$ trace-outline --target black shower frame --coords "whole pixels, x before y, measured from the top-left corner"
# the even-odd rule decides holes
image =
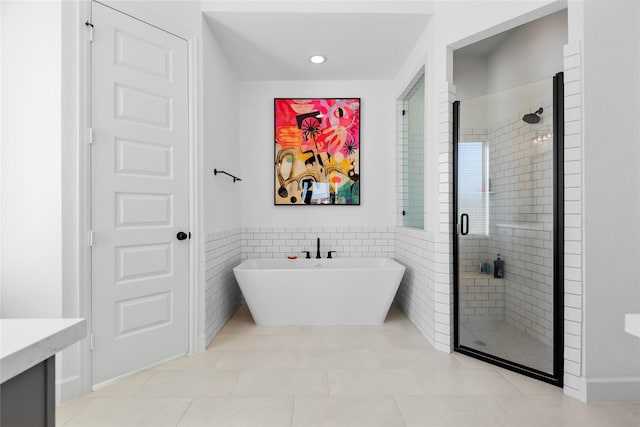
[[[458,186],[457,180],[458,170],[458,153],[457,146],[459,139],[460,101],[454,101],[453,106],[453,200],[452,234],[454,266],[453,270],[454,286],[453,292],[454,300],[453,308],[454,324],[454,350],[458,352],[515,372],[536,379],[561,387],[563,386],[564,355],[564,87],[563,72],[559,72],[553,78],[553,177],[554,195],[553,199],[554,219],[553,242],[554,258],[553,287],[554,291],[553,312],[554,325],[553,348],[553,374],[551,374],[459,344],[459,284],[458,210],[457,202]]]

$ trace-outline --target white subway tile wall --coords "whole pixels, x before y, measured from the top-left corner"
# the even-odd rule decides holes
[[[317,237],[321,238],[321,256],[325,258],[329,249],[338,252],[332,256],[341,258],[374,257],[386,257],[395,258],[407,268],[395,301],[417,326],[428,340],[435,346],[436,316],[435,307],[437,303],[447,306],[448,296],[440,301],[435,300],[433,267],[436,247],[440,247],[441,255],[448,250],[446,245],[438,245],[434,242],[433,235],[417,229],[389,226],[379,226],[365,227],[244,227],[240,229],[207,235],[207,274],[206,297],[207,343],[211,340],[242,301],[231,269],[242,260],[253,258],[285,258],[289,256],[305,257],[302,251],[309,251],[314,258],[316,254]],[[447,319],[441,318],[440,322],[444,324]],[[450,351],[449,346],[440,350]]]
[[[565,251],[564,282],[565,286],[564,355],[564,393],[578,399],[584,398],[583,394],[582,369],[581,359],[582,355],[582,303],[583,289],[582,266],[583,249],[582,242],[582,153],[583,149],[582,136],[582,65],[581,46],[579,42],[564,45],[565,128]],[[573,103],[566,102],[570,96]]]
[[[243,227],[241,234],[241,259],[260,258],[285,258],[289,256],[305,257],[302,251],[309,251],[312,257],[316,257],[317,245],[317,238],[321,239],[320,249],[322,258],[326,258],[328,251],[336,251],[335,257],[347,258],[370,257],[394,257],[394,226],[355,226],[345,227],[329,226],[327,227]]]
[[[435,348],[444,351],[453,351],[453,329],[454,325],[453,310],[453,260],[452,237],[453,187],[453,147],[452,143],[453,103],[456,98],[455,87],[448,83],[444,83],[440,88],[438,95],[439,109],[439,114],[437,126],[438,141],[438,197],[439,203],[438,216],[439,228],[433,238],[434,275],[435,327]],[[431,218],[430,212],[427,210],[427,218]]]
[[[489,264],[491,274],[493,271],[493,262],[492,255],[489,251],[488,246],[489,240],[488,236],[472,235],[470,234],[459,240],[459,257],[461,277],[465,277],[465,273],[477,273],[481,271],[481,265],[485,263]]]
[[[481,273],[464,273],[460,279],[460,302],[459,306],[460,314],[460,322],[464,323],[473,322],[480,322],[501,321],[505,321],[505,280]]]
[[[551,99],[551,84],[549,84],[549,100],[543,103],[544,114],[540,124],[527,124],[521,118],[524,114],[537,110],[540,105],[531,105],[528,110],[519,112],[489,130],[488,141],[490,149],[489,178],[491,183],[489,240],[487,249],[492,260],[499,254],[505,263],[505,313],[507,322],[547,345],[552,345],[553,337],[553,152],[552,139],[545,139],[541,142],[536,141],[542,128],[545,134],[552,129],[553,113]]]
[[[406,267],[405,273],[397,294],[395,302],[404,313],[416,326],[432,345],[435,346],[435,292],[434,288],[433,255],[434,244],[432,235],[422,230],[405,227],[397,227],[395,231],[395,259]]]
[[[235,228],[218,232],[206,234],[204,239],[205,283],[205,309],[206,343],[210,343],[240,306],[242,299],[241,293],[234,276],[232,269],[241,262],[241,233],[239,228]]]

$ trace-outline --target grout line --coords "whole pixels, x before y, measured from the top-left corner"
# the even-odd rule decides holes
[[[393,398],[397,408],[402,420],[403,420],[404,425],[407,426],[408,424],[407,420],[404,414],[401,409],[399,404],[397,400],[398,396],[397,395],[393,395]]]
[[[187,412],[191,407],[192,406],[195,399],[195,397],[192,397],[191,400],[185,409],[175,425],[177,427],[179,426]]]
[[[292,397],[293,401],[292,402],[291,413],[290,426],[294,427],[293,426],[294,417],[295,411],[295,409],[297,397],[295,394]]]

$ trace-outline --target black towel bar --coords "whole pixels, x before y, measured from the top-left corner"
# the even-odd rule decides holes
[[[216,175],[219,173],[224,174],[230,176],[233,180],[234,184],[237,181],[242,181],[242,179],[233,175],[230,174],[225,171],[221,170],[214,169],[214,175]]]

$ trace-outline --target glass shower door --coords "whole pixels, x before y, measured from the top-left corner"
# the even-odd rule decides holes
[[[558,108],[557,80],[561,76],[472,99],[458,101],[454,106],[455,210],[456,226],[454,239],[456,306],[455,350],[552,382],[560,382],[555,350],[559,339],[557,300],[558,262],[558,197],[558,148],[561,138],[557,138]]]

